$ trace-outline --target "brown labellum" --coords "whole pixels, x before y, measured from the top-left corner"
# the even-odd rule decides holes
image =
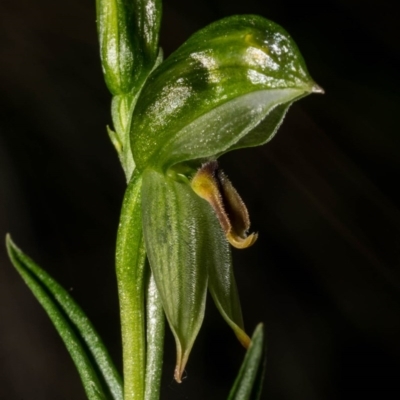
[[[204,164],[197,172],[191,181],[191,185],[196,194],[208,201],[214,210],[229,242],[233,246],[240,249],[247,248],[254,244],[258,237],[257,233],[247,234],[250,225],[250,221],[247,209],[243,201],[234,187],[222,170],[218,169],[218,165],[217,161],[211,161]]]

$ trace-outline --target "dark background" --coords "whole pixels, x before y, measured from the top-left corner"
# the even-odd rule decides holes
[[[327,0],[316,3],[284,0],[208,1],[165,0],[161,42],[167,56],[193,32],[218,18],[239,13],[257,13],[284,26],[299,45],[313,78],[327,91],[324,96],[310,96],[293,106],[276,138],[265,147],[234,152],[221,159],[221,164],[248,205],[253,224],[260,237],[254,248],[234,252],[234,262],[247,329],[251,332],[259,321],[265,322],[268,346],[267,375],[263,398],[271,400],[318,400],[363,398],[398,399],[400,395],[400,275],[399,149],[400,38],[394,0]],[[2,0],[0,10],[0,235],[11,232],[15,241],[72,293],[91,318],[120,365],[120,347],[118,305],[113,264],[115,238],[121,202],[125,186],[123,175],[104,126],[110,122],[110,97],[103,83],[96,34],[94,1],[72,0],[58,2],[47,0]],[[1,245],[0,250],[0,400],[40,400],[85,399],[78,376],[59,337],[41,309],[10,264]],[[188,365],[184,384],[173,383],[174,346],[170,333],[167,337],[165,369],[162,387],[162,399],[225,399],[245,353],[209,300],[205,321]]]

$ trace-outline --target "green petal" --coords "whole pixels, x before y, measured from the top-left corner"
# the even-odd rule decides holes
[[[6,243],[9,256],[14,266],[34,295],[46,312],[65,344],[75,364],[82,381],[88,400],[103,400],[111,398],[117,400],[123,399],[121,378],[115,368],[101,339],[84,313],[71,297],[69,293],[28,257],[12,242],[11,238],[7,236]],[[102,380],[107,385],[111,394],[109,395],[103,390]]]
[[[239,297],[233,271],[230,248],[229,244],[212,208],[203,200],[206,206],[204,212],[204,223],[208,225],[207,238],[207,257],[206,261],[209,276],[208,281],[209,289],[215,303],[222,316],[228,324],[233,330],[238,339],[244,347],[248,347],[250,343],[250,337],[245,333]]]
[[[302,96],[318,89],[308,74],[303,60],[294,42],[282,28],[272,22],[256,16],[233,16],[214,23],[194,35],[151,74],[142,91],[135,109],[131,129],[132,148],[136,165],[142,170],[149,165],[165,168],[177,163],[198,158],[213,157],[234,147],[277,106],[289,103]]]
[[[256,329],[252,337],[252,342],[241,367],[232,389],[227,400],[257,400],[260,398],[265,370],[265,362],[263,362],[264,350],[263,324],[259,324]]]
[[[135,86],[139,86],[146,74],[150,72],[157,56],[158,50],[158,42],[161,14],[161,0],[96,0],[97,12],[97,24],[100,46],[100,51],[104,75],[108,88],[113,95],[129,93]]]
[[[169,324],[175,337],[177,349],[177,360],[175,372],[175,379],[180,382],[190,352],[203,320],[206,299],[207,279],[207,269],[203,263],[208,254],[204,233],[203,210],[205,202],[197,196],[186,182],[178,182],[153,170],[146,170],[143,174],[142,201],[143,226],[146,249],[150,264]]]

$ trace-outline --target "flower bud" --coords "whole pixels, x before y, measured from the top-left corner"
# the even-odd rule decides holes
[[[139,87],[147,74],[151,71],[158,53],[158,41],[161,12],[161,0],[97,0],[97,23],[103,71],[108,88],[113,95],[126,94],[132,91],[135,86]]]

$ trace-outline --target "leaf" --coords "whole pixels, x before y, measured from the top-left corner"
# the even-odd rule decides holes
[[[179,383],[192,347],[203,320],[206,300],[207,278],[207,270],[203,262],[208,256],[204,233],[204,224],[202,220],[203,201],[195,194],[187,183],[178,182],[153,170],[146,170],[143,174],[142,205],[144,238],[150,264],[167,319],[175,338],[177,349],[177,359],[175,373],[175,378]]]
[[[263,361],[264,353],[264,344],[263,325],[259,324],[254,332],[251,343],[237,377],[229,395],[228,400],[257,400],[260,398],[263,380],[265,365]]]
[[[6,245],[10,259],[17,270],[36,298],[45,310],[65,344],[77,368],[87,395],[90,400],[109,399],[122,400],[123,396],[121,379],[118,374],[102,341],[85,314],[68,293],[52,278],[20,250],[16,246],[8,235],[6,239]],[[108,386],[111,396],[103,390],[102,381]]]
[[[140,87],[145,77],[151,70],[157,57],[158,49],[158,43],[161,15],[161,0],[96,0],[97,14],[97,24],[100,46],[100,52],[105,79],[110,92],[114,95],[126,94],[132,91],[134,87]]]
[[[234,147],[276,107],[282,104],[289,104],[296,99],[319,89],[310,77],[296,45],[284,30],[272,22],[256,16],[233,16],[214,23],[195,34],[151,74],[141,92],[133,116],[131,135],[133,154],[137,168],[142,169],[149,165],[165,169],[180,162],[201,158],[211,158]],[[254,137],[250,145],[256,145]],[[241,147],[247,144],[243,141]]]

